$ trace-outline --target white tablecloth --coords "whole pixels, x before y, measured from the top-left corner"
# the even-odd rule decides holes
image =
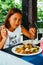
[[[15,56],[14,56],[2,51],[0,51],[0,65],[34,65],[29,62],[27,62]]]

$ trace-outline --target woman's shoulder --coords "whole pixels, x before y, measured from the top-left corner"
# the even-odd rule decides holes
[[[19,25],[16,29],[16,31],[20,32],[21,30],[21,25]]]

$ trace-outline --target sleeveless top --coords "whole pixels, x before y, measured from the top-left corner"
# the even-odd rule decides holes
[[[7,28],[8,33],[8,37],[5,43],[3,48],[8,48],[10,46],[16,45],[17,43],[21,41],[21,26],[20,25],[12,32],[10,32]]]

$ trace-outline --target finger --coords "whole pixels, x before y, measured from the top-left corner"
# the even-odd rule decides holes
[[[34,28],[32,28],[31,27],[30,32],[32,31],[34,34],[36,32]]]
[[[34,37],[35,33],[34,35],[33,31],[30,32]]]
[[[4,28],[3,30],[1,30],[2,35],[3,33],[6,34],[7,34],[7,32]]]
[[[33,28],[33,31],[36,32],[36,28]]]
[[[30,29],[29,31],[34,37],[35,33],[33,32],[34,31]]]
[[[7,35],[6,31],[1,31],[2,38],[3,36],[7,37]]]
[[[35,32],[31,29],[28,31],[33,33]]]
[[[2,24],[1,29],[6,29],[4,24],[3,26]]]

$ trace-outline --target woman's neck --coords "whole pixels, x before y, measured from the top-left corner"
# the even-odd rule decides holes
[[[9,31],[13,32],[15,29],[11,28],[9,28]]]

